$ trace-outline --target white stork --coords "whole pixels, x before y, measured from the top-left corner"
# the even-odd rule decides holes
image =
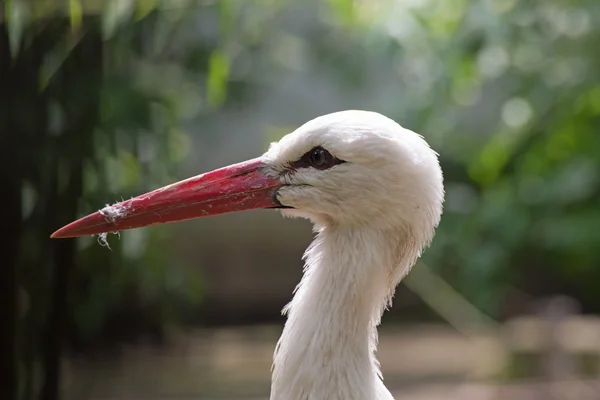
[[[377,113],[362,111],[343,111],[319,117],[310,121],[272,145],[261,157],[193,177],[103,209],[68,225],[54,233],[51,237],[62,238],[103,233],[230,212],[261,208],[280,208],[285,216],[309,218],[313,223],[316,237],[306,252],[304,274],[292,300],[283,310],[288,318],[275,352],[272,373],[271,400],[385,400],[394,399],[384,385],[376,356],[377,330],[383,312],[390,303],[396,287],[432,239],[441,216],[444,194],[442,173],[436,154],[421,136],[402,127],[392,120]]]

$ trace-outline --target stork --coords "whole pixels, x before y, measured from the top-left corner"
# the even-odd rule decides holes
[[[382,314],[390,303],[398,283],[409,271],[432,238],[441,216],[444,197],[443,178],[437,155],[422,137],[376,112],[349,110],[321,116],[306,123],[271,146],[261,157],[202,174],[113,205],[78,220],[56,231],[51,237],[62,238],[98,234],[237,211],[264,208],[281,209],[285,216],[307,218],[313,222],[315,238],[304,254],[304,273],[291,301],[283,310],[288,318],[274,352],[270,400],[389,400],[394,398],[385,386],[375,354],[378,340],[377,330]]]

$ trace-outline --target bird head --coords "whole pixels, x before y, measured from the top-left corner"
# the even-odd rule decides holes
[[[111,232],[162,223],[259,208],[280,208],[285,215],[308,218],[318,225],[375,226],[385,228],[400,228],[419,235],[420,243],[430,240],[441,216],[444,193],[442,175],[437,156],[421,136],[402,127],[392,120],[377,113],[364,111],[344,111],[322,116],[310,121],[270,146],[269,150],[259,158],[226,167],[179,182],[103,209],[68,225],[55,232],[51,237],[69,237]]]
[[[278,189],[277,198],[282,205],[292,208],[283,210],[285,215],[307,217],[320,226],[329,224],[389,227],[402,227],[412,230],[424,231],[430,235],[440,219],[444,194],[442,174],[436,154],[421,136],[402,127],[392,120],[378,113],[362,111],[345,111],[326,115],[310,121],[272,145],[263,157],[272,176],[277,176],[284,185]]]

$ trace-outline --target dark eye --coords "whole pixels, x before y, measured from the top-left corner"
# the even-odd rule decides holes
[[[335,163],[335,159],[328,151],[321,147],[316,147],[309,152],[308,157],[309,164],[313,167],[319,169],[323,169],[332,167]]]
[[[303,168],[313,168],[321,170],[329,169],[338,164],[344,163],[344,161],[337,158],[321,146],[317,146],[306,153],[298,160],[290,164],[290,170],[295,170]]]

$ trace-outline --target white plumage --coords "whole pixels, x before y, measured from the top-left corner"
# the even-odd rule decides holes
[[[420,136],[377,113],[361,111],[344,111],[316,118],[274,144],[263,157],[288,185],[279,190],[278,200],[285,206],[295,207],[282,212],[288,216],[306,217],[313,221],[317,236],[306,252],[304,274],[292,301],[284,309],[288,319],[274,355],[271,400],[353,400],[374,400],[393,399],[383,384],[375,352],[377,345],[377,325],[384,310],[390,302],[399,281],[407,274],[425,246],[431,241],[441,216],[444,195],[442,174],[436,154]],[[345,162],[328,169],[301,168],[291,173],[287,172],[290,163],[318,145]]]

